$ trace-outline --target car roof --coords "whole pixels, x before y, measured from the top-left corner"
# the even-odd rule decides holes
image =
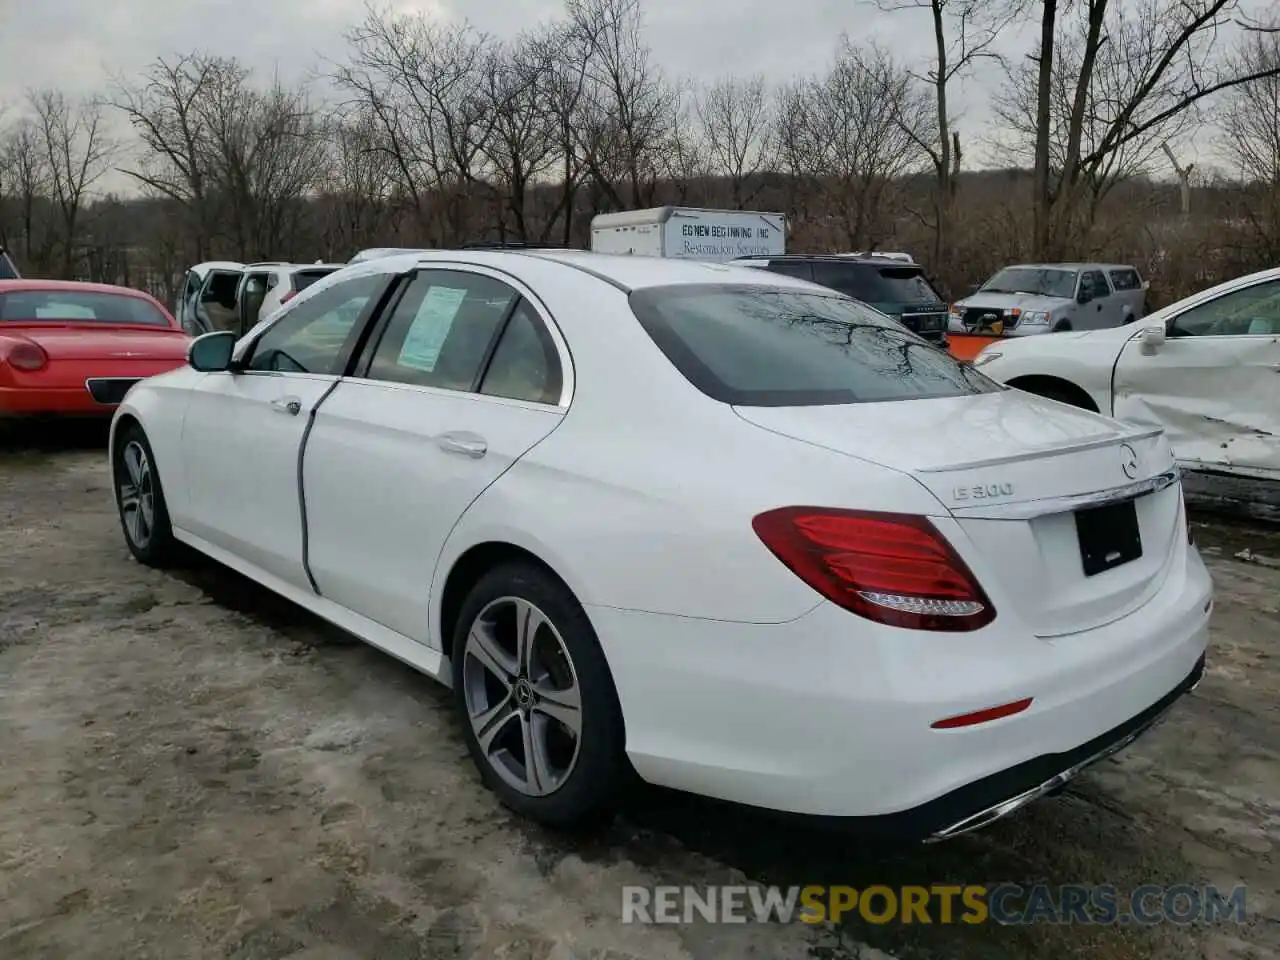
[[[1053,263],[1032,263],[1010,264],[1000,269],[1009,269],[1013,268],[1032,269],[1089,270],[1137,270],[1133,265],[1096,262],[1055,262]]]
[[[737,258],[731,263],[771,262],[775,261],[792,262],[810,262],[814,261],[838,263],[849,265],[856,264],[875,266],[889,266],[897,268],[911,268],[924,269],[919,263],[882,255],[830,254],[780,254],[776,255],[753,255]]]
[[[718,262],[652,257],[547,248],[520,250],[468,250],[436,251],[399,255],[368,261],[358,266],[377,265],[377,271],[396,272],[412,269],[417,263],[448,262],[505,268],[517,272],[520,264],[531,258],[560,264],[590,275],[625,292],[651,287],[682,284],[707,284],[728,283],[775,287],[784,286],[815,290],[822,289],[809,282],[741,265]]]
[[[230,261],[208,261],[191,266],[191,270],[202,276],[215,270],[224,271],[242,271],[246,265],[242,263]]]
[[[0,293],[23,292],[68,292],[97,293],[127,296],[152,302],[158,302],[146,292],[123,286],[88,282],[40,279],[15,279],[13,280],[0,280]]]

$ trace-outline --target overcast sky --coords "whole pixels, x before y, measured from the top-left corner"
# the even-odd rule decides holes
[[[74,94],[105,93],[112,75],[134,78],[154,57],[196,50],[235,57],[265,76],[277,69],[286,81],[301,79],[325,59],[341,59],[345,52],[344,31],[364,15],[361,0],[0,0],[0,104],[19,109],[27,87],[55,86]],[[927,11],[880,12],[871,0],[645,0],[647,35],[658,63],[671,75],[710,78],[726,73],[763,73],[773,81],[814,70],[828,60],[839,32],[884,43],[903,61],[922,70],[927,66],[932,40]],[[451,19],[467,18],[486,31],[503,37],[559,15],[561,0],[393,0],[395,9],[428,11]],[[998,71],[991,67],[958,90],[959,128],[971,138],[983,132],[988,91],[999,83]],[[1000,38],[1008,53],[1025,52],[1031,34],[1026,30]],[[1246,0],[1252,6],[1265,6],[1273,0]],[[108,187],[120,187],[122,179],[114,177]]]

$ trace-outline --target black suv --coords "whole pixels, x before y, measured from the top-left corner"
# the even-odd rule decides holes
[[[792,255],[743,257],[733,260],[733,264],[760,268],[820,284],[858,300],[898,320],[921,337],[945,346],[949,307],[927,279],[920,265],[884,256],[818,255]]]
[[[15,265],[3,247],[0,247],[0,280],[21,279],[21,275],[18,271]]]

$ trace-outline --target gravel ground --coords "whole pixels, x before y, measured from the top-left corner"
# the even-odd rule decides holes
[[[972,838],[892,855],[690,798],[644,789],[609,830],[589,838],[552,835],[510,817],[478,783],[442,688],[211,563],[168,576],[137,565],[126,553],[113,511],[103,455],[93,436],[0,454],[0,958],[315,960],[414,958],[874,958],[1108,957],[1280,957],[1280,872],[1272,853],[1280,834],[1279,671],[1272,653],[1280,609],[1280,537],[1259,528],[1203,523],[1196,530],[1219,589],[1208,677],[1162,726],[1055,797]],[[1248,923],[1208,927],[884,925],[624,925],[619,921],[622,885],[740,883],[921,884],[967,882],[1111,883],[1124,890],[1146,883],[1247,884]]]

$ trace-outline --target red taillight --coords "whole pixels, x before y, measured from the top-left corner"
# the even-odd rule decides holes
[[[11,367],[28,372],[34,372],[44,369],[48,362],[48,354],[37,344],[30,341],[23,341],[15,344],[6,351],[3,358]]]
[[[297,295],[297,291],[291,290],[283,295],[281,298],[281,305],[287,303]]]
[[[830,601],[865,618],[893,626],[934,631],[972,631],[992,622],[996,612],[967,566],[927,518],[919,516],[812,507],[786,507],[761,514],[753,519],[753,528],[767,547],[794,573]]]

